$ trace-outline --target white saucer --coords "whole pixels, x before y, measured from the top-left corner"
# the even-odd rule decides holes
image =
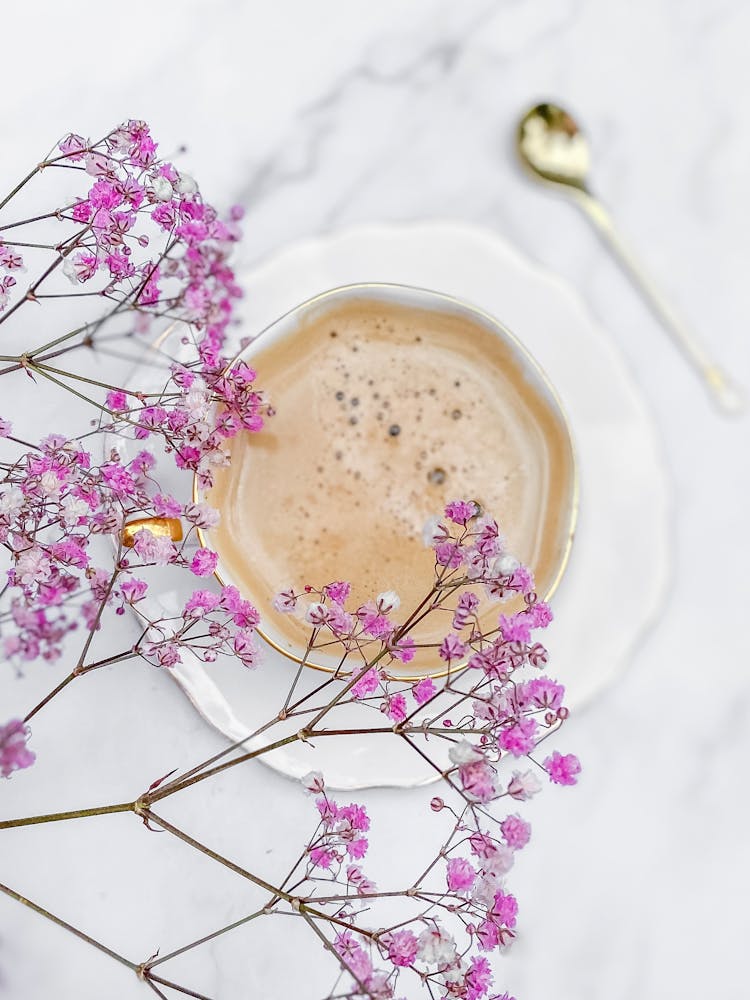
[[[235,338],[255,334],[303,300],[328,288],[358,282],[398,282],[452,294],[484,309],[509,327],[539,362],[558,391],[573,430],[582,484],[578,528],[568,568],[553,601],[555,620],[544,639],[551,652],[549,674],[567,685],[569,706],[574,710],[589,702],[623,671],[637,642],[656,615],[665,594],[669,562],[670,491],[656,433],[643,400],[608,334],[596,326],[577,294],[562,281],[529,263],[497,236],[471,226],[440,222],[400,226],[367,226],[292,245],[240,278],[246,293],[242,311],[244,321]],[[179,665],[170,672],[204,718],[233,741],[240,740],[275,714],[295,666],[267,646],[262,667],[251,673],[232,663],[204,666],[196,658]],[[400,740],[371,734],[342,742],[335,738],[320,739],[315,749],[297,742],[261,758],[269,766],[293,778],[314,769],[322,770],[330,787],[344,789],[380,786],[413,787],[435,780],[435,772]],[[184,593],[150,588],[151,615],[175,614],[196,581],[183,580]],[[337,716],[337,726],[380,724],[358,706],[343,708],[348,717]],[[133,384],[145,389],[150,367],[147,358],[132,375]],[[163,350],[178,352],[178,343],[161,345]]]

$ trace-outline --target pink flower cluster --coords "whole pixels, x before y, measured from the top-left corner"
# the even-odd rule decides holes
[[[194,180],[157,155],[157,146],[145,122],[130,120],[93,144],[79,135],[69,134],[59,145],[59,154],[45,165],[75,167],[90,186],[72,205],[39,215],[72,230],[61,241],[50,271],[59,263],[72,282],[116,304],[100,323],[124,310],[134,317],[136,332],[145,332],[156,316],[182,322],[196,348],[193,361],[174,365],[161,400],[146,399],[135,389],[111,388],[102,403],[115,420],[118,431],[143,439],[158,433],[179,467],[198,474],[202,488],[210,487],[215,467],[226,463],[225,442],[241,430],[259,430],[269,407],[254,385],[255,371],[244,363],[230,364],[222,349],[240,291],[228,258],[240,234],[241,209],[233,208],[225,221],[203,198]],[[14,273],[24,265],[18,250],[0,242],[0,313],[8,302]],[[97,337],[86,328],[87,337]]]
[[[336,934],[333,946],[341,961],[342,967],[351,974],[355,981],[354,991],[349,996],[366,997],[375,1000],[390,1000],[393,996],[392,987],[388,980],[388,971],[374,968],[370,948],[363,946],[361,937],[348,930]]]
[[[59,435],[50,435],[35,449],[21,454],[0,479],[0,540],[12,558],[4,597],[9,613],[2,641],[4,656],[21,661],[59,658],[65,635],[77,627],[80,614],[89,630],[100,627],[102,613],[108,606],[121,615],[127,606],[137,611],[149,586],[136,572],[146,566],[171,564],[201,578],[213,573],[216,555],[203,547],[191,554],[187,544],[196,528],[216,525],[218,513],[205,503],[181,504],[168,495],[152,492],[153,455],[145,451],[126,464],[115,456],[97,464],[91,452]],[[255,663],[258,652],[251,635],[258,621],[257,611],[232,588],[224,588],[220,595],[201,590],[192,596],[178,621],[145,622],[152,630],[138,649],[149,662],[168,667],[180,660],[180,649],[188,646],[206,662],[229,652],[247,666]],[[123,524],[147,516],[181,518],[189,531],[181,545],[144,527],[135,534],[132,550],[122,550],[113,570],[97,567],[92,553],[97,539],[103,536],[118,545]],[[195,631],[199,616],[207,632]]]
[[[255,667],[260,653],[253,634],[260,618],[252,604],[242,598],[235,587],[226,586],[218,593],[207,590],[194,591],[186,603],[181,615],[172,619],[165,618],[151,624],[137,650],[146,661],[160,667],[172,667],[183,661],[183,652],[188,651],[205,663],[213,663],[221,656],[228,656],[246,667]]]
[[[490,962],[480,953],[504,948],[514,939],[518,913],[517,899],[505,889],[504,880],[514,861],[514,854],[529,842],[530,826],[518,815],[510,814],[498,824],[502,839],[475,825],[473,832],[460,822],[454,834],[458,847],[450,848],[445,867],[446,894],[441,901],[447,914],[457,914],[466,939],[463,945],[436,915],[422,915],[389,930],[373,932],[355,923],[351,903],[371,907],[379,895],[374,886],[369,886],[364,898],[347,897],[347,903],[340,904],[335,914],[338,923],[349,924],[349,929],[337,934],[334,945],[343,967],[356,980],[349,997],[359,997],[365,989],[370,997],[393,998],[399,991],[399,974],[410,968],[433,990],[440,989],[440,996],[477,1000],[487,997],[493,980]],[[339,878],[333,860],[324,859],[322,877],[334,883]],[[327,799],[318,799],[318,807],[322,816],[335,815]],[[323,780],[316,774],[314,785],[309,782],[312,775],[305,779],[308,788],[319,790]],[[452,853],[461,846],[469,848],[470,857]],[[321,887],[316,895],[325,905],[325,894]]]
[[[98,146],[91,146],[79,136],[69,135],[60,145],[60,152],[71,162],[82,161],[94,181],[86,196],[78,200],[66,217],[84,225],[76,252],[68,254],[65,265],[72,280],[84,284],[103,274],[108,296],[117,291],[133,301],[141,315],[168,315],[189,325],[198,332],[195,364],[173,366],[171,382],[161,403],[145,405],[135,394],[113,389],[106,398],[109,410],[135,430],[135,437],[143,439],[154,433],[162,434],[179,467],[198,473],[203,489],[211,485],[213,468],[226,462],[222,444],[240,430],[260,430],[266,405],[254,387],[255,371],[243,362],[230,367],[222,352],[225,336],[240,291],[227,258],[238,237],[242,209],[234,208],[226,222],[204,201],[193,179],[156,156],[157,146],[144,122],[130,121],[114,131]],[[136,263],[137,249],[150,246],[155,239],[145,230],[154,229],[161,249]]]
[[[494,980],[488,959],[481,955],[473,955],[467,961],[459,955],[454,938],[434,919],[420,926],[387,931],[379,936],[346,930],[337,934],[333,944],[343,967],[355,980],[355,987],[345,995],[349,997],[367,997],[376,1000],[388,1000],[396,996],[398,973],[407,968],[413,969],[430,988],[431,995],[436,996],[434,988],[441,989],[440,997],[467,1000],[484,1000]]]
[[[218,353],[222,330],[213,327],[214,337],[209,339],[209,329],[199,346],[200,357],[190,366],[175,365],[161,402],[143,405],[137,396],[118,391],[108,393],[107,404],[114,417],[119,431],[140,440],[155,436],[162,437],[167,452],[172,454],[177,468],[197,474],[200,488],[206,491],[212,484],[215,469],[227,464],[226,442],[242,430],[256,431],[261,430],[268,407],[263,396],[255,387],[256,371],[241,361],[229,366],[229,360]]]
[[[202,198],[194,180],[157,157],[157,145],[144,122],[128,121],[96,144],[69,133],[48,164],[77,167],[89,189],[70,206],[47,214],[74,231],[59,245],[63,268],[74,283],[88,285],[101,277],[101,294],[141,318],[165,315],[191,326],[196,347],[193,361],[173,366],[161,399],[147,399],[135,389],[109,389],[104,402],[116,429],[141,441],[157,435],[179,468],[198,475],[201,486],[210,486],[215,468],[226,463],[226,441],[241,430],[260,430],[267,405],[254,386],[255,371],[241,363],[228,370],[221,349],[239,292],[227,257],[239,236],[240,210],[233,210],[226,222]],[[176,564],[203,578],[214,571],[217,555],[201,548],[189,558],[170,539],[140,532],[131,555],[123,555],[112,583],[112,573],[96,567],[92,540],[97,534],[117,539],[124,523],[139,517],[183,517],[191,529],[213,526],[217,515],[203,504],[181,504],[155,490],[156,453],[144,450],[126,464],[115,453],[102,463],[81,443],[52,434],[37,447],[0,466],[0,540],[11,555],[9,586],[3,596],[9,622],[2,639],[5,655],[22,660],[59,657],[63,637],[77,626],[78,612],[68,615],[65,608],[82,599],[83,620],[88,628],[98,627],[103,602],[120,611],[142,600],[147,584],[131,576],[136,566]],[[15,248],[0,242],[0,275],[19,271],[24,263]],[[2,278],[1,309],[13,282]],[[0,420],[0,437],[11,434],[10,424]]]
[[[91,184],[84,196],[50,214],[65,225],[79,228],[59,246],[64,271],[73,283],[88,284],[99,276],[101,292],[109,297],[131,302],[140,310],[154,313],[179,308],[186,320],[206,330],[207,349],[217,349],[232,311],[232,301],[239,293],[230,268],[226,265],[227,247],[239,238],[237,223],[242,210],[233,209],[227,222],[220,219],[214,209],[203,201],[194,180],[170,163],[157,159],[157,146],[145,122],[131,120],[116,128],[102,140],[93,144],[79,135],[69,134],[58,146],[59,153],[44,166],[79,166]],[[7,272],[0,280],[0,312],[6,305],[15,280],[10,273],[23,267],[23,260],[14,248],[0,244],[0,273]],[[151,255],[144,253],[156,236],[157,250]]]
[[[93,181],[85,196],[77,200],[63,215],[64,220],[82,224],[82,236],[66,254],[65,269],[72,281],[85,284],[102,275],[107,293],[124,290],[142,310],[179,307],[187,320],[206,330],[206,349],[217,349],[232,311],[231,300],[239,295],[231,270],[226,264],[227,247],[239,238],[237,223],[242,211],[233,210],[228,221],[222,221],[215,210],[203,201],[195,181],[172,164],[157,158],[157,146],[145,122],[131,120],[111,132],[103,141],[92,145],[80,136],[70,134],[58,145],[62,161],[81,163]],[[163,250],[139,260],[137,250],[149,247],[153,238],[144,224],[167,237]]]
[[[554,751],[541,762],[534,757],[538,744],[561,726],[568,714],[562,685],[540,672],[547,664],[547,651],[533,634],[551,622],[550,608],[535,595],[532,575],[506,552],[497,524],[470,501],[455,501],[445,508],[445,521],[430,525],[430,541],[435,553],[435,583],[431,608],[450,627],[436,648],[436,655],[457,670],[459,691],[428,677],[415,683],[404,681],[379,665],[409,626],[392,620],[399,601],[390,592],[352,611],[345,607],[351,588],[342,582],[278,594],[274,606],[287,614],[302,608],[314,634],[337,637],[346,654],[355,652],[366,661],[346,683],[352,698],[386,713],[411,740],[427,738],[427,753],[431,731],[449,741],[450,766],[443,775],[461,804],[451,809],[441,796],[431,799],[431,812],[455,817],[455,829],[440,851],[444,859],[444,894],[427,893],[432,904],[421,914],[384,931],[371,931],[357,921],[336,936],[334,948],[355,982],[348,996],[396,997],[400,974],[412,969],[436,996],[478,1000],[487,997],[492,984],[491,966],[483,953],[508,947],[516,935],[518,902],[505,883],[518,853],[530,842],[531,825],[516,812],[495,818],[492,808],[504,799],[525,803],[542,789],[541,774],[554,784],[575,784],[581,767],[575,755]],[[343,812],[324,795],[317,800],[323,829],[309,845],[310,864],[318,880],[338,884],[348,852],[336,826]],[[346,899],[334,913],[339,921],[354,920],[356,901],[369,912],[380,895],[368,880],[366,893],[348,881]],[[514,598],[522,609],[497,615],[493,626],[480,594],[492,601]],[[439,694],[444,705],[452,692],[463,712],[458,725],[442,707],[432,716],[427,708]],[[432,909],[437,898],[446,914],[458,918],[458,938]],[[506,773],[505,763],[526,758],[529,766]],[[318,793],[324,787],[319,774],[307,786]],[[419,884],[407,892],[417,899],[426,888]],[[451,604],[445,602],[443,593],[451,592]],[[314,898],[326,897],[320,887]]]
[[[348,582],[338,581],[318,589],[308,584],[301,593],[290,588],[276,594],[272,602],[276,612],[291,614],[304,608],[304,617],[314,630],[310,648],[330,641],[331,635],[348,654],[355,650],[366,651],[372,660],[381,660],[385,654],[386,662],[408,663],[414,658],[415,642],[394,619],[393,614],[400,608],[400,599],[394,591],[387,591],[354,609],[347,609],[346,604],[352,588]],[[356,700],[366,700],[377,694],[382,695],[381,711],[398,724],[406,719],[410,709],[406,694],[410,694],[416,707],[427,703],[436,693],[434,681],[428,677],[412,685],[408,691],[390,691],[387,670],[372,666],[361,670],[356,674],[349,693]]]
[[[23,258],[16,248],[6,245],[0,238],[0,314],[6,307],[10,299],[11,291],[16,284],[16,273],[25,270]]]
[[[157,667],[174,667],[193,655],[209,665],[222,656],[249,668],[258,662],[258,611],[233,587],[208,587],[218,562],[216,552],[194,544],[199,532],[217,526],[219,513],[203,502],[180,503],[160,478],[157,450],[170,454],[170,473],[211,487],[216,470],[229,462],[228,441],[242,431],[258,431],[273,411],[256,385],[256,371],[225,356],[225,340],[239,292],[229,260],[242,212],[235,208],[224,219],[204,200],[192,178],[161,158],[147,124],[133,119],[95,143],[71,132],[44,167],[63,166],[87,185],[73,204],[39,216],[67,230],[57,244],[24,243],[55,255],[51,270],[65,273],[84,302],[104,302],[109,312],[82,328],[90,340],[57,338],[53,357],[94,341],[109,318],[126,319],[129,335],[148,331],[156,319],[182,324],[188,359],[171,365],[158,394],[84,379],[100,420],[97,429],[127,437],[141,449],[131,460],[94,450],[88,429],[78,439],[52,434],[33,447],[14,437],[10,423],[0,418],[0,433],[12,454],[0,463],[0,542],[8,560],[6,584],[0,592],[0,645],[5,656],[17,663],[61,657],[66,636],[83,623],[87,633],[80,661],[60,689],[82,672],[137,655]],[[392,1000],[409,974],[432,996],[449,1000],[513,1000],[506,994],[489,999],[493,978],[487,953],[509,946],[517,932],[518,904],[507,883],[517,853],[528,845],[532,827],[513,808],[541,791],[541,775],[555,785],[574,786],[581,769],[578,758],[554,749],[540,762],[539,745],[555,734],[568,716],[564,687],[543,672],[549,656],[534,634],[552,621],[551,609],[536,595],[532,574],[511,555],[496,521],[471,500],[457,499],[427,528],[425,538],[434,556],[434,576],[419,609],[401,609],[398,595],[390,589],[355,607],[347,581],[282,591],[272,601],[277,611],[302,617],[311,629],[311,647],[338,647],[343,669],[314,690],[338,692],[322,711],[300,698],[265,726],[299,716],[299,740],[366,732],[403,741],[432,762],[445,791],[430,802],[431,822],[447,824],[427,865],[408,888],[382,891],[362,868],[369,846],[370,819],[364,804],[339,804],[327,794],[323,777],[314,771],[302,781],[314,798],[318,822],[289,878],[270,907],[287,904],[323,929],[329,915],[326,941],[354,983],[336,995]],[[147,612],[151,567],[169,567],[201,582],[174,615],[153,620]],[[89,641],[109,616],[127,611],[137,616],[141,634],[123,653],[96,660]],[[0,728],[0,777],[33,764],[26,723],[14,718]],[[0,246],[0,322],[35,295],[31,290],[9,307],[24,260],[9,239]],[[416,622],[431,613],[440,624],[431,643],[437,677],[398,679],[417,654]],[[342,705],[357,716],[378,712],[378,725],[343,730],[320,721]],[[15,370],[41,376],[46,345],[17,358]],[[148,529],[150,518],[180,519],[185,539]],[[209,776],[194,768],[190,783]],[[447,750],[439,765],[435,747]]]
[[[35,755],[27,746],[27,741],[30,734],[27,726],[20,719],[13,719],[4,725],[0,725],[0,777],[8,778],[14,771],[30,767],[35,762]]]
[[[369,830],[370,820],[364,807],[353,803],[342,807],[324,793],[315,801],[320,817],[320,829],[306,849],[312,867],[317,868],[329,869],[333,866],[340,867],[345,860],[358,861],[365,857],[368,847],[368,839],[363,835]],[[367,891],[367,887],[373,886],[363,877],[359,867],[353,866],[347,876],[348,881],[361,893]]]
[[[517,815],[510,815],[499,824],[502,840],[477,827],[467,840],[473,860],[460,856],[450,857],[446,864],[446,882],[449,891],[461,898],[460,905],[464,918],[472,921],[473,932],[483,951],[489,951],[505,945],[513,938],[518,909],[515,897],[504,890],[504,878],[514,864],[514,854],[528,843],[530,836],[530,825]]]
[[[298,610],[302,598],[315,598],[305,605],[304,618],[316,631],[320,630],[332,636],[347,650],[360,649],[366,646],[380,646],[386,650],[390,659],[408,663],[414,656],[414,643],[408,635],[402,635],[398,624],[392,616],[400,607],[400,599],[394,591],[383,592],[374,599],[348,611],[346,606],[352,586],[346,581],[336,581],[318,589],[310,585],[305,586],[302,594],[291,588],[280,592],[273,597],[273,607],[280,613],[289,614]]]
[[[542,668],[548,657],[543,645],[531,641],[531,631],[548,626],[552,616],[548,605],[536,598],[531,574],[506,552],[496,520],[480,514],[473,501],[456,500],[445,506],[445,521],[431,524],[428,538],[435,553],[436,587],[454,583],[461,590],[452,613],[451,628],[438,645],[437,654],[450,667],[468,665],[503,683],[485,699],[489,706],[478,714],[499,723],[501,701],[513,696],[506,689],[508,677],[527,664]],[[347,654],[357,650],[374,662],[411,662],[416,647],[406,625],[401,626],[392,615],[400,606],[399,596],[390,590],[354,609],[346,607],[351,591],[350,583],[339,581],[317,588],[308,583],[300,593],[291,587],[273,597],[273,608],[288,615],[303,610],[306,621],[312,626],[311,648],[334,639]],[[563,687],[545,679],[529,687],[525,702],[516,702],[504,713],[505,731],[494,734],[498,747],[521,757],[535,746],[538,727],[536,719],[519,717],[526,711],[530,714],[543,707],[566,713],[561,703]],[[432,678],[423,678],[407,690],[395,690],[386,668],[373,666],[359,670],[351,687],[351,696],[359,701],[379,696],[381,711],[397,724],[407,720],[410,709],[406,694],[412,695],[416,709],[432,700],[438,691]],[[479,617],[480,599],[475,589],[482,586],[489,601],[524,596],[525,608],[513,615],[500,615],[497,633],[489,642],[484,639]],[[474,794],[493,794],[487,781],[479,780],[486,770],[475,766],[463,772],[476,788]],[[442,606],[436,597],[434,609]]]
[[[434,551],[437,571],[441,582],[455,578],[458,570],[474,585],[483,585],[486,597],[492,600],[502,600],[521,594],[534,598],[530,603],[535,603],[533,575],[508,553],[497,523],[491,516],[480,512],[473,501],[456,500],[446,505],[443,520],[437,520],[428,526],[426,537]],[[476,620],[479,599],[476,592],[462,593],[454,613],[453,630],[460,631]],[[544,627],[548,622],[542,620],[546,614],[537,611],[531,627]]]

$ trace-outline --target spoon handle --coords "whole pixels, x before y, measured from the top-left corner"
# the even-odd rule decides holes
[[[727,414],[737,414],[743,411],[745,404],[742,391],[713,361],[693,333],[665,300],[650,279],[643,271],[630,250],[618,234],[611,217],[602,204],[587,191],[576,192],[579,205],[597,229],[623,268],[629,275],[650,308],[698,374],[715,402]]]

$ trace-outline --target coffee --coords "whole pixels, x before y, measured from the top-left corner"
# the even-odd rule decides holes
[[[241,434],[231,444],[231,466],[219,472],[208,500],[221,510],[222,521],[206,541],[217,551],[228,576],[252,599],[289,648],[303,649],[310,629],[303,621],[272,611],[269,598],[283,586],[351,581],[354,606],[389,588],[401,595],[401,620],[425,597],[433,575],[433,558],[423,539],[424,523],[452,498],[472,498],[497,517],[512,552],[534,570],[539,591],[544,595],[557,575],[568,540],[573,474],[570,443],[563,421],[528,370],[529,363],[513,343],[499,336],[477,315],[413,306],[366,297],[321,306],[282,339],[264,346],[262,337],[247,356],[276,411],[261,434]],[[437,641],[447,628],[443,615],[432,615],[414,636],[421,643]],[[419,651],[419,669],[436,664],[434,651]]]

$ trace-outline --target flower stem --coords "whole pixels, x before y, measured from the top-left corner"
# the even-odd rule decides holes
[[[40,286],[56,269],[64,258],[62,256],[58,256],[42,273],[38,279],[30,286],[25,295],[21,298],[6,312],[0,318],[0,324],[5,322],[25,303],[34,299],[35,293]]]
[[[59,380],[42,367],[39,367],[36,363],[29,361],[27,367],[63,389],[67,391],[83,401],[93,406],[99,410],[113,417],[118,416],[114,411],[99,403],[95,400],[79,392],[71,386]]]
[[[93,327],[94,323],[87,323],[41,345],[27,353],[29,357],[36,358],[36,356],[45,352],[61,343],[74,337],[80,334],[85,334]]]
[[[153,981],[170,988],[186,996],[194,998],[197,1000],[211,1000],[213,999],[204,994],[193,991],[185,987],[179,985],[174,982],[157,976],[153,976],[146,972],[145,977],[147,981]]]
[[[38,370],[43,369],[59,376],[76,380],[105,389],[120,391],[124,391],[121,387],[106,383],[72,372],[67,371],[44,363],[39,359],[34,362],[34,368]],[[159,394],[149,394],[153,396]]]
[[[147,969],[149,970],[169,960],[179,956],[190,950],[216,938],[247,923],[269,912],[264,907],[245,917],[241,918],[234,922],[221,928],[166,955],[161,956],[147,963]]]
[[[312,918],[306,912],[302,911],[302,915],[308,925],[311,929],[321,941],[326,949],[336,958],[340,966],[345,969],[351,975],[362,992],[362,996],[368,996],[368,990],[366,985],[357,974],[336,951],[330,941],[323,933]]]
[[[161,1000],[169,1000],[165,994],[155,984],[152,980],[144,976],[144,980],[153,993],[157,995]]]
[[[25,717],[24,722],[28,723],[30,719],[34,716],[50,701],[70,683],[78,675],[73,671],[66,677],[51,691],[33,708],[29,711]]]
[[[133,971],[137,971],[137,965],[68,923],[5,885],[0,884],[0,891],[70,932],[80,939],[101,951]]]
[[[136,802],[127,802],[107,806],[103,806],[16,819],[0,821],[0,830],[61,821],[72,819],[86,818],[94,816],[136,811]]]
[[[0,203],[0,210],[2,210],[9,202],[40,170],[40,165],[37,165],[10,191]]]
[[[297,741],[301,738],[299,733],[295,733],[258,749],[247,753],[201,773],[196,774],[189,778],[172,784],[156,791],[147,796],[147,802],[155,802],[227,769],[281,747]]]
[[[146,807],[140,813],[146,821],[155,823],[166,831],[201,853],[223,865],[244,878],[265,889],[274,895],[291,901],[293,896],[278,889],[258,876],[251,873],[199,842],[183,831],[172,825],[166,820]]]

